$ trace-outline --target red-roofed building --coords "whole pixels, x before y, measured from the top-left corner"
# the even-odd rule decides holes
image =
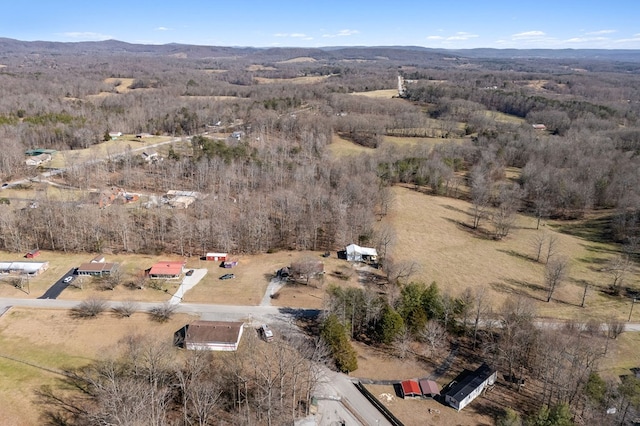
[[[178,279],[182,274],[184,270],[186,263],[185,261],[161,261],[152,266],[149,270],[148,274],[151,279]]]
[[[403,398],[422,398],[422,392],[418,383],[416,380],[406,380],[401,382],[401,386],[403,395]]]
[[[418,382],[422,391],[422,395],[425,397],[429,397],[434,398],[440,395],[439,387],[435,381],[423,379]]]

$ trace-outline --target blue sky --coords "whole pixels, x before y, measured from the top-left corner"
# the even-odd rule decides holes
[[[106,0],[12,0],[3,5],[0,17],[0,36],[22,40],[71,41],[92,41],[113,39],[134,43],[154,44],[179,43],[206,45],[270,47],[277,46],[296,46],[300,47],[410,45],[438,48],[581,48],[640,49],[640,0],[541,0],[533,2],[494,0],[412,0],[408,1],[376,0],[360,1],[338,0],[229,0],[225,1],[213,0]]]

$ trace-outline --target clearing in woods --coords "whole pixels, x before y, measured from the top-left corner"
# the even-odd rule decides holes
[[[393,207],[384,221],[395,230],[398,239],[389,251],[396,261],[416,261],[421,269],[412,279],[426,283],[436,282],[441,290],[454,296],[459,296],[467,288],[487,287],[495,312],[509,295],[520,295],[530,299],[541,316],[555,318],[584,320],[591,318],[604,320],[612,315],[623,320],[629,313],[630,300],[612,297],[602,293],[612,281],[611,275],[602,270],[602,266],[617,253],[617,248],[613,245],[591,241],[557,231],[559,223],[547,220],[537,231],[535,218],[519,215],[514,228],[504,240],[496,241],[471,230],[470,203],[462,200],[428,195],[405,187],[395,187]],[[532,241],[540,235],[555,239],[557,243],[556,253],[569,259],[569,274],[563,285],[556,290],[551,301],[547,304],[544,283],[544,264],[535,262]],[[630,273],[625,284],[633,288],[638,286],[638,278]],[[586,307],[580,307],[585,286],[588,285]],[[490,230],[491,225],[486,221],[480,225]]]

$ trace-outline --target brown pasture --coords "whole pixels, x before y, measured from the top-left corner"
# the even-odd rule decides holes
[[[398,89],[382,89],[380,90],[369,91],[363,92],[353,92],[352,95],[364,96],[372,98],[381,98],[390,99],[398,96]]]
[[[489,291],[494,310],[498,309],[508,296],[524,296],[533,303],[541,316],[567,319],[606,318],[612,316],[623,318],[629,311],[629,302],[619,298],[610,297],[602,292],[611,281],[610,275],[602,270],[602,264],[612,257],[617,250],[615,246],[590,241],[558,232],[556,222],[544,221],[540,229],[536,229],[536,219],[522,215],[518,216],[515,229],[502,241],[495,241],[482,232],[476,232],[471,229],[470,203],[462,200],[428,195],[408,188],[396,187],[393,191],[395,197],[393,207],[385,222],[394,229],[398,238],[390,253],[396,261],[416,261],[421,269],[412,279],[428,283],[435,281],[443,292],[458,296],[467,288],[486,287]],[[554,294],[551,302],[547,303],[544,285],[544,265],[533,260],[534,253],[531,244],[534,237],[541,234],[552,236],[558,240],[558,254],[567,257],[570,262],[570,273],[564,284]],[[585,285],[588,284],[586,307],[580,307]],[[637,288],[638,279],[631,275],[626,284]],[[486,221],[480,225],[487,230],[490,226]]]
[[[36,392],[43,385],[49,385],[56,389],[60,386],[56,379],[63,377],[54,372],[85,365],[94,360],[97,354],[108,352],[119,341],[128,335],[154,336],[171,344],[173,337],[173,333],[194,318],[186,315],[176,315],[165,323],[152,322],[146,314],[135,314],[129,318],[119,318],[109,313],[105,313],[97,318],[89,320],[75,319],[69,316],[68,311],[13,308],[0,317],[0,424],[19,426],[42,424],[40,413],[43,407],[38,402]]]

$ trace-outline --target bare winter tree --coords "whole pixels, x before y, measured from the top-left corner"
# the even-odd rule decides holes
[[[396,262],[392,257],[387,257],[384,268],[387,276],[390,282],[395,284],[408,282],[412,276],[418,272],[420,268],[418,262],[413,260]]]
[[[612,280],[611,287],[612,291],[616,294],[620,294],[623,283],[625,278],[631,267],[631,263],[630,258],[627,254],[619,254],[614,257],[609,261],[605,267],[605,269],[611,276]]]
[[[500,240],[507,236],[515,224],[516,216],[522,196],[522,191],[518,184],[503,184],[499,186],[495,202],[496,206],[491,214],[490,219],[494,229],[494,238]]]
[[[434,320],[429,320],[424,327],[420,332],[420,338],[428,344],[430,350],[430,354],[433,355],[438,349],[442,347],[446,340],[446,330],[438,321]]]
[[[396,352],[397,356],[401,359],[405,359],[410,349],[410,345],[412,340],[411,332],[404,326],[402,329],[394,339],[393,346]]]
[[[563,257],[560,257],[553,259],[546,264],[544,277],[547,290],[547,302],[550,301],[556,289],[562,284],[563,280],[567,277],[569,264],[567,259]]]
[[[92,318],[97,316],[101,314],[106,309],[107,305],[106,301],[101,299],[94,298],[90,298],[82,302],[73,309],[72,310],[72,315],[79,318]]]
[[[488,302],[488,296],[487,292],[486,287],[482,286],[476,288],[474,293],[473,310],[473,319],[474,323],[473,328],[473,332],[474,348],[477,342],[478,330],[482,319],[490,310],[490,306]]]
[[[547,241],[547,246],[545,263],[549,263],[550,259],[555,256],[558,252],[559,241],[558,237],[554,234],[548,234]]]
[[[471,211],[472,219],[472,228],[477,229],[480,225],[481,221],[487,216],[487,208],[488,208],[491,196],[491,182],[486,173],[482,168],[478,166],[471,171],[471,194],[472,206]]]

